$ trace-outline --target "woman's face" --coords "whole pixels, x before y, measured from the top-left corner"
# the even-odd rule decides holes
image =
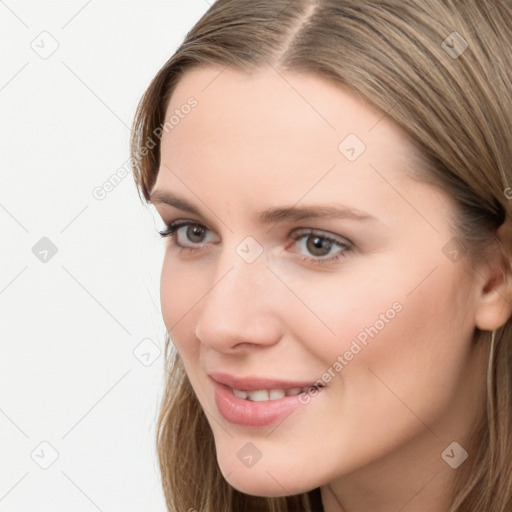
[[[182,358],[191,383],[213,431],[220,469],[228,482],[244,493],[267,496],[294,494],[377,468],[394,467],[394,472],[437,465],[447,466],[440,454],[453,440],[463,446],[480,404],[484,353],[471,344],[480,279],[466,269],[466,258],[455,243],[448,224],[451,207],[448,197],[440,190],[407,177],[414,166],[413,151],[403,133],[387,117],[335,83],[312,75],[276,72],[271,66],[251,75],[215,67],[187,71],[172,96],[165,119],[173,118],[162,138],[161,162],[152,200],[165,224],[182,223],[174,237],[168,237],[161,278],[161,304],[165,325]],[[315,383],[324,386],[306,392],[293,389]]]

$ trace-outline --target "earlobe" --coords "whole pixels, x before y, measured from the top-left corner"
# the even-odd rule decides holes
[[[479,303],[476,312],[475,322],[477,327],[481,330],[492,331],[504,325],[512,315],[512,271],[511,264],[503,254],[500,248],[497,246],[496,255],[493,261],[489,263],[480,292]],[[506,248],[510,247],[511,224],[508,220],[498,229],[497,234],[502,245]]]

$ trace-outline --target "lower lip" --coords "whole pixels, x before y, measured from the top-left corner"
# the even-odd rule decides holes
[[[216,405],[224,418],[231,423],[245,426],[262,427],[272,425],[283,419],[295,409],[306,404],[299,401],[299,395],[288,396],[278,399],[258,402],[239,398],[234,396],[231,388],[213,380]],[[311,400],[317,399],[317,394],[309,396]]]

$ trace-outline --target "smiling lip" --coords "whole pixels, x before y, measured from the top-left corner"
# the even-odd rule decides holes
[[[235,377],[221,372],[213,372],[209,374],[214,386],[215,402],[222,416],[231,423],[245,426],[262,427],[273,424],[283,419],[295,409],[305,404],[298,399],[298,395],[286,396],[275,400],[261,401],[252,401],[234,396],[233,389],[248,391],[267,389],[285,389],[311,387],[315,385],[310,381],[286,381],[278,379],[267,379],[252,377]]]
[[[212,379],[233,389],[248,391],[266,389],[280,389],[301,388],[313,386],[315,382],[307,381],[289,381],[278,379],[269,379],[257,377],[237,377],[221,372],[210,372],[209,375]]]

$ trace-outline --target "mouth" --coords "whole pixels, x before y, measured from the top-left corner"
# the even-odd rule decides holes
[[[325,394],[320,392],[325,386],[322,382],[288,381],[250,377],[234,377],[228,374],[210,373],[209,376],[212,381],[217,408],[223,417],[231,423],[251,427],[263,427],[280,422],[295,409],[303,407],[308,404],[314,399],[314,403],[325,401],[314,397]]]
[[[254,376],[235,376],[221,372],[209,372],[209,377],[218,383],[225,385],[232,390],[234,395],[238,398],[256,401],[276,400],[288,396],[294,396],[304,392],[309,392],[313,390],[318,390],[325,386],[322,381],[296,381],[273,378],[266,378]]]
[[[242,399],[256,402],[260,402],[278,400],[287,396],[296,396],[302,393],[307,393],[313,390],[319,391],[324,385],[311,384],[303,387],[281,388],[263,389],[246,391],[232,388],[229,388],[235,397]]]

